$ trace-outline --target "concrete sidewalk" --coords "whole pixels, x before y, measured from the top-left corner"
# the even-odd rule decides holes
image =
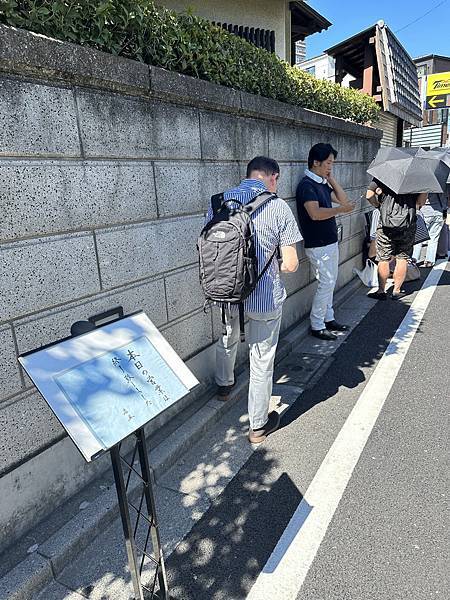
[[[95,600],[133,598],[133,593],[129,575],[115,490],[110,472],[75,497],[66,509],[28,534],[16,550],[5,556],[3,571],[4,575],[0,581],[0,597],[13,600],[31,599],[52,600],[91,598]],[[154,467],[157,483],[155,490],[163,549],[166,557],[177,548],[185,535],[207,510],[255,450],[247,441],[246,395],[248,374],[245,370],[238,378],[238,383],[230,400],[224,403],[214,399],[205,399],[181,422],[169,424],[160,436],[161,442],[150,450],[150,463]],[[347,337],[341,334],[336,342],[326,343],[307,335],[309,323],[305,320],[281,339],[278,352],[272,403],[279,412],[286,410],[308,386],[312,386],[330,366],[333,353]],[[375,304],[366,296],[367,290],[354,281],[336,295],[337,318],[354,328]],[[144,581],[152,577],[152,569],[144,568]]]

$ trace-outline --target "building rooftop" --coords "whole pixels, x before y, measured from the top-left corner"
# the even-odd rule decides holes
[[[304,1],[293,1],[288,4],[291,11],[291,29],[293,42],[303,40],[308,36],[320,32],[329,28],[333,24],[315,10]]]
[[[325,51],[329,55],[336,59],[339,58],[339,62],[343,70],[357,79],[362,79],[365,67],[366,48],[373,44],[376,55],[375,73],[382,95],[381,100],[383,109],[408,122],[419,124],[422,118],[418,81],[416,66],[412,59],[393,32],[385,25],[384,21],[378,21],[377,23]]]

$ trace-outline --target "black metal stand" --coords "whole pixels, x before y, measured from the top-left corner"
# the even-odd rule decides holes
[[[136,600],[142,600],[146,598],[162,600],[169,600],[167,581],[156,516],[156,512],[152,484],[154,480],[153,472],[149,464],[144,429],[140,428],[134,434],[136,441],[130,463],[120,454],[121,444],[114,446],[110,451],[120,511],[121,516],[130,571]],[[151,585],[143,585],[141,577],[146,558],[155,568],[155,573]],[[136,506],[130,499],[129,486],[132,475],[140,479],[140,495]],[[138,529],[141,524],[147,528],[142,536],[142,543],[138,538]],[[137,454],[139,458],[139,472],[134,465]],[[148,551],[148,545],[151,537],[153,554]],[[134,519],[129,515],[132,508]],[[144,593],[148,592],[149,596]]]
[[[144,428],[142,427],[132,433],[136,440],[130,464],[121,453],[121,443],[111,448],[110,452],[124,535],[129,566],[136,600],[169,600],[168,587],[156,516],[156,511],[152,485],[154,481],[153,471],[149,465]],[[123,307],[119,306],[89,318],[88,321],[76,321],[71,328],[71,333],[73,337],[92,330],[105,321],[112,322],[123,318],[124,314]],[[142,583],[141,577],[146,558],[154,566],[155,572],[151,586],[147,586]],[[130,482],[132,475],[140,480],[140,497],[136,507],[130,499]],[[134,466],[136,455],[139,455],[139,472]],[[151,537],[153,553],[148,552],[148,545]],[[130,515],[130,508],[133,509],[133,519]],[[140,525],[145,527],[144,532],[140,531]]]

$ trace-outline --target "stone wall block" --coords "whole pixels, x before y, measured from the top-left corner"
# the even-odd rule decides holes
[[[56,156],[80,156],[80,148],[73,92],[69,89],[13,80],[2,78],[0,88],[0,156],[43,156],[47,155]]]
[[[97,244],[102,282],[105,289],[161,273],[184,266],[191,265],[197,261],[196,241],[204,221],[203,217],[198,216],[149,222],[133,226],[127,226],[104,230],[97,233]]]
[[[299,183],[304,176],[307,166],[307,162],[292,162],[291,177],[291,184],[293,192],[293,197],[295,197],[297,187]]]
[[[212,325],[210,313],[202,310],[189,316],[186,318],[170,325],[162,330],[163,334],[171,345],[184,361],[208,346],[212,343]]]
[[[34,161],[30,162],[18,161],[6,162],[0,166],[0,197],[3,214],[0,223],[0,240],[4,240],[88,228],[106,226],[116,223],[156,218],[157,214],[152,163],[148,162],[138,162],[134,163],[110,161],[89,162],[83,161]]]
[[[78,320],[85,320],[90,317],[118,306],[122,306],[125,314],[130,314],[142,309],[157,327],[167,322],[167,317],[164,288],[164,283],[162,279],[147,281],[117,289],[112,292],[100,294],[82,302],[72,303],[60,308],[42,312],[37,315],[15,321],[14,326],[19,352],[23,353],[63,338],[69,336],[71,325]]]
[[[0,440],[0,475],[6,470],[22,462],[34,454],[60,439],[65,435],[63,428],[39,393],[35,392],[25,392],[11,402],[0,404],[0,429],[2,433]]]
[[[200,128],[201,138],[202,158],[208,160],[238,160],[240,155],[238,144],[238,137],[237,118],[226,114],[207,111],[200,111]]]
[[[309,261],[303,259],[299,264],[298,270],[294,273],[283,273],[281,276],[286,289],[288,295],[291,295],[304,287],[308,284],[310,280],[309,273]]]
[[[340,256],[340,262],[344,263],[356,255],[361,254],[363,241],[363,235],[361,234],[344,240],[339,246]]]
[[[277,124],[269,124],[269,155],[276,160],[283,161],[306,161],[311,146],[313,142],[313,135],[310,129],[290,127]]]
[[[209,207],[211,196],[234,186],[239,182],[240,175],[237,163],[197,163],[183,162],[169,163],[160,161],[155,163],[155,175],[159,212],[160,216],[167,217],[179,214],[187,214],[197,212],[206,213]]]
[[[195,267],[170,275],[165,278],[169,321],[174,320],[192,311],[203,307],[205,298],[200,285],[199,278],[199,270],[197,264]]]
[[[167,104],[159,101],[140,99],[105,93],[77,90],[77,94],[83,145],[86,157],[167,158],[200,158],[200,141],[197,109]]]
[[[0,245],[0,280],[2,284],[2,293],[0,297],[0,319],[5,320],[76,299],[100,291],[93,235],[84,233],[57,236]]]
[[[366,221],[365,217],[363,212],[358,212],[350,215],[350,235],[353,236],[365,231]]]
[[[12,331],[10,326],[0,327],[0,362],[1,366],[0,375],[0,400],[20,390],[22,386],[19,369],[19,365],[17,361],[16,353]]]
[[[267,123],[261,120],[246,118],[238,118],[237,122],[238,142],[238,159],[241,160],[249,161],[256,156],[265,156],[269,155],[267,127]]]
[[[339,163],[339,162],[333,165],[333,175],[343,188],[347,190],[353,186],[353,165],[349,163]]]
[[[366,163],[359,163],[354,165],[353,174],[353,186],[356,187],[363,188],[365,193],[365,191],[372,178],[367,172],[368,164]]]

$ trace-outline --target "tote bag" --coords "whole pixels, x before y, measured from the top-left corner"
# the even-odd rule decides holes
[[[370,288],[377,287],[378,285],[377,269],[377,265],[371,260],[367,258],[365,268],[361,270],[353,267],[353,273],[357,275],[361,280],[364,285]]]

